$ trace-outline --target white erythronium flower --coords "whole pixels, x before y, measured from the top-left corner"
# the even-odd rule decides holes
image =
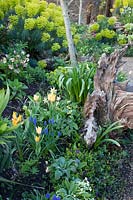
[[[56,94],[57,91],[54,86],[52,89],[51,87],[50,93],[55,94]]]
[[[45,96],[43,100],[44,104],[48,103],[48,100]]]
[[[61,99],[61,97],[59,96],[57,96],[57,101],[60,101]]]

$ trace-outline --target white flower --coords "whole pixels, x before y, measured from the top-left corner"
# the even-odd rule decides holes
[[[60,101],[61,99],[61,97],[59,96],[57,96],[57,101]]]
[[[8,65],[9,69],[13,70],[11,69],[13,69],[13,65],[9,65],[9,67]]]
[[[7,60],[4,56],[3,61],[4,64],[7,63]]]
[[[48,100],[45,96],[43,100],[44,104],[48,103]]]
[[[22,53],[20,54],[25,55],[25,52],[23,51],[20,52]]]
[[[57,91],[54,86],[52,89],[51,87],[50,93],[52,94],[56,94]]]
[[[28,55],[27,53],[26,57],[30,57],[29,53]]]
[[[13,62],[16,60],[14,58],[10,58],[10,61]]]

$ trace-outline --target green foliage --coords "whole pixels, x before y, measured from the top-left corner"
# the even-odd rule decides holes
[[[29,54],[26,54],[25,50],[24,52],[24,48],[26,47],[26,45],[20,42],[20,43],[13,44],[13,46],[8,47],[6,54],[0,61],[0,67],[3,73],[6,74],[6,78],[13,79],[16,77],[18,77],[21,71],[25,69],[27,67],[29,60]]]
[[[113,43],[113,46],[112,44],[104,43],[95,39],[96,38],[91,35],[87,33],[86,34],[86,29],[84,33],[82,33],[81,39],[77,46],[77,49],[80,55],[87,55],[87,57],[97,62],[99,59],[102,53],[106,53],[109,54],[113,52],[115,48]]]
[[[44,60],[40,60],[40,62],[39,60],[37,64],[38,66],[38,67],[42,69],[46,68],[47,64]]]
[[[40,67],[36,66],[35,68],[28,66],[26,70],[22,72],[21,71],[20,80],[22,80],[22,81],[27,83],[27,85],[32,85],[30,84],[34,83],[38,84],[36,83],[39,82],[41,86],[41,83],[46,83],[46,74],[45,69],[41,69]]]
[[[54,151],[52,152],[59,151],[60,145],[59,145],[62,139],[62,137],[70,137],[74,134],[77,133],[79,123],[81,123],[80,116],[80,112],[78,115],[77,112],[77,108],[78,110],[77,104],[69,102],[70,101],[64,100],[60,100],[58,96],[54,93],[50,92],[52,93],[48,93],[48,100],[45,96],[44,100],[43,97],[38,93],[32,98],[31,96],[28,104],[23,107],[23,108],[25,112],[26,119],[23,127],[18,127],[20,128],[16,130],[16,144],[18,153],[18,157],[20,160],[24,160],[24,158],[28,156],[32,152],[35,158],[39,158],[44,155],[48,156],[47,155],[49,151]],[[50,90],[55,91],[55,88]],[[54,98],[56,99],[51,99]]]
[[[53,54],[56,52],[63,51],[67,47],[65,43],[66,39],[65,32],[64,22],[61,10],[61,7],[53,3],[47,3],[47,1],[43,0],[42,1],[36,0],[37,1],[31,0],[26,0],[18,2],[17,0],[15,1],[10,2],[6,0],[4,4],[2,0],[0,3],[1,11],[2,15],[0,19],[1,19],[1,23],[8,28],[8,36],[9,38],[18,39],[24,42],[27,42],[28,46],[28,50],[31,54],[32,56],[36,56],[36,53],[41,56],[45,56]]]
[[[117,80],[118,82],[122,82],[127,80],[127,76],[123,71],[119,71],[121,72],[118,72],[117,76]]]
[[[103,15],[98,15],[97,18],[97,22],[89,26],[89,31],[93,36],[96,40],[101,41],[105,43],[105,42],[109,42],[109,43],[113,41],[113,43],[116,39],[116,35],[117,35],[115,31],[114,25],[115,25],[117,19],[115,18],[117,17],[112,17],[108,18]]]
[[[38,170],[36,166],[38,161],[39,160],[35,160],[31,159],[30,160],[26,160],[26,161],[21,163],[21,169],[20,170],[22,174],[27,175],[31,174],[34,175],[38,173]]]
[[[7,88],[6,93],[4,89],[0,90],[0,101],[1,99],[0,106],[0,158],[1,162],[0,167],[0,173],[4,170],[8,168],[9,167],[12,160],[12,155],[14,151],[15,150],[11,148],[11,144],[10,142],[14,136],[9,134],[12,132],[18,127],[16,126],[17,127],[12,126],[8,126],[9,122],[8,120],[2,118],[2,114],[7,105],[9,100],[10,92],[8,85]]]
[[[62,198],[64,200],[94,200],[93,196],[93,192],[89,182],[86,177],[86,179],[82,180],[78,179],[73,180],[75,181],[70,181],[70,182],[67,180],[65,180],[62,184],[60,189],[56,191],[56,194]]]
[[[11,94],[10,99],[17,98],[22,99],[25,95],[26,93],[24,91],[25,89],[29,89],[28,88],[25,84],[21,82],[17,79],[12,80],[14,81],[8,80],[9,86],[11,90]]]
[[[10,95],[10,91],[8,85],[7,87],[6,94],[4,89],[0,90],[0,101],[1,99],[0,106],[0,117],[2,113],[6,107],[8,103]]]
[[[98,132],[97,133],[97,138],[95,144],[94,142],[94,147],[95,149],[100,145],[103,143],[111,143],[119,147],[120,147],[120,145],[116,140],[105,137],[110,133],[115,130],[118,130],[122,128],[123,126],[118,123],[120,122],[115,122],[110,125],[106,127],[104,127],[104,129],[101,127],[100,127]]]
[[[65,156],[69,159],[75,159],[75,157],[78,159],[82,162],[87,162],[87,165],[78,173],[78,177],[80,178],[87,177],[90,183],[90,185],[95,192],[95,195],[96,199],[102,199],[106,197],[108,198],[111,194],[112,197],[116,190],[116,185],[117,181],[120,177],[120,173],[119,169],[121,166],[122,160],[125,156],[125,152],[120,150],[120,149],[110,151],[104,143],[102,147],[99,146],[96,150],[93,149],[89,151],[87,150],[81,141],[81,139],[79,139],[79,141],[69,145],[70,146],[66,149]]]
[[[84,162],[81,163],[80,160],[76,159],[77,160],[69,159],[69,160],[63,157],[59,157],[59,158],[54,160],[54,161],[50,166],[49,168],[50,172],[51,173],[55,175],[53,176],[56,182],[58,180],[62,181],[60,180],[64,178],[65,178],[69,180],[70,180],[72,176],[74,176],[79,169],[81,169],[86,166],[86,163]]]
[[[92,82],[95,72],[96,67],[95,66],[93,63],[82,63],[84,64],[80,64],[76,67],[66,67],[67,71],[65,74],[61,74],[59,78],[59,88],[62,88],[67,94],[67,95],[71,101],[76,101],[74,102],[82,103],[83,104],[87,96],[88,92],[92,92],[93,90],[93,82]]]
[[[126,24],[124,23],[133,23],[133,4],[132,0],[122,0],[124,1],[119,0],[115,0],[113,7],[113,10],[112,10],[115,14],[119,15],[119,19],[122,23]]]
[[[46,74],[48,80],[50,84],[55,86],[58,87],[59,87],[59,83],[57,82],[59,82],[59,78],[61,74],[65,74],[64,75],[68,72],[67,71],[66,67],[58,66],[58,68],[57,68],[53,71],[50,72]]]

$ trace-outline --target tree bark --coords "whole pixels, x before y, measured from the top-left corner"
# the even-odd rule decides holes
[[[109,56],[105,54],[102,55],[98,63],[98,66],[96,74],[94,78],[94,92],[90,95],[89,93],[86,102],[84,106],[84,112],[86,120],[85,123],[85,131],[84,138],[87,144],[91,146],[95,141],[96,139],[96,133],[98,126],[98,125],[102,125],[110,121],[114,122],[115,121],[120,121],[124,128],[128,128],[133,129],[133,91],[131,90],[131,86],[132,85],[127,82],[126,82],[122,84],[115,81],[118,68],[120,65],[120,59],[125,52],[127,48],[128,47],[125,47],[121,50],[117,50],[114,52]]]
[[[73,67],[76,67],[77,63],[75,49],[72,37],[70,26],[70,20],[69,18],[67,5],[66,0],[60,0],[60,2],[62,9],[64,20],[66,31],[66,36],[67,38],[69,51],[71,64]]]
[[[79,17],[78,22],[79,26],[81,24],[82,16],[82,8],[83,2],[84,1],[80,0],[79,13]]]
[[[112,16],[112,13],[110,11],[111,7],[112,9],[113,7],[114,0],[107,0],[106,7],[105,15],[108,17]]]

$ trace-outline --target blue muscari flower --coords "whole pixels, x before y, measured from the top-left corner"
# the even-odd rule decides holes
[[[33,122],[33,117],[31,115],[29,118],[30,123],[31,122]]]
[[[45,195],[46,199],[49,199],[50,198],[50,194],[48,193]]]
[[[54,124],[55,122],[53,118],[51,119],[49,119],[48,122],[50,124]]]
[[[47,124],[47,121],[44,121],[44,126],[48,125]]]
[[[42,134],[44,134],[48,135],[48,128],[46,127],[42,132]]]
[[[32,117],[32,115],[29,119],[31,123],[32,122],[34,125],[35,127],[37,123],[37,119]]]
[[[59,138],[62,134],[59,130],[58,132],[58,136]]]
[[[56,196],[55,194],[52,199],[53,200],[61,200],[61,198]]]

